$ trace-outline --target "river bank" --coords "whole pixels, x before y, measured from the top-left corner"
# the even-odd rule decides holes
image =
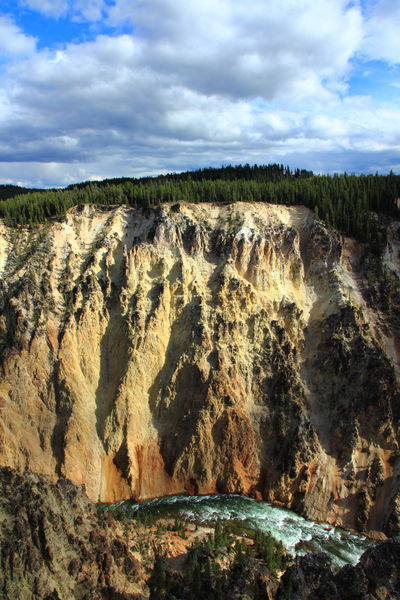
[[[212,525],[220,520],[230,522],[237,520],[250,529],[268,532],[283,544],[291,555],[303,555],[309,552],[327,552],[337,567],[347,564],[356,564],[363,552],[375,542],[366,536],[327,524],[309,521],[292,511],[244,496],[218,494],[220,495],[188,496],[168,496],[139,503],[129,500],[113,505],[108,505],[107,511],[140,521],[167,518],[173,519],[177,518],[201,526]]]

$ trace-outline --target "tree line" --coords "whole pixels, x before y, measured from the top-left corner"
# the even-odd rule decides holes
[[[399,218],[400,177],[392,172],[387,175],[315,175],[310,171],[290,169],[281,165],[252,166],[244,165],[201,170],[155,177],[133,178],[124,178],[99,182],[85,182],[60,190],[31,191],[3,199],[0,203],[0,217],[9,225],[32,225],[43,222],[49,218],[62,216],[68,208],[76,205],[91,204],[109,206],[124,204],[138,208],[148,209],[164,203],[191,202],[206,202],[227,203],[239,201],[275,203],[285,205],[303,205],[309,208],[329,226],[369,244],[377,250],[383,245],[384,234],[376,217],[376,213]]]

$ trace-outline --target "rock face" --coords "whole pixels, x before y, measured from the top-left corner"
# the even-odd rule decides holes
[[[327,554],[309,554],[298,558],[281,574],[271,575],[266,561],[244,554],[242,560],[235,560],[225,549],[215,552],[206,547],[198,551],[196,562],[189,560],[190,542],[154,527],[141,525],[127,518],[122,522],[114,520],[109,512],[97,509],[89,500],[82,489],[61,477],[54,485],[49,477],[28,472],[21,474],[4,466],[0,471],[0,599],[9,600],[131,600],[207,597],[228,600],[255,600],[262,598],[273,600],[397,600],[400,596],[400,541],[392,539],[367,550],[356,566],[346,565],[336,573]],[[164,562],[168,577],[157,574],[160,547],[168,552]],[[215,568],[217,564],[222,565],[222,571]]]
[[[400,507],[399,397],[400,303],[398,223],[388,223],[388,247],[383,257],[369,256],[361,245],[326,229],[306,208],[244,203],[226,205],[194,204],[166,206],[146,213],[122,206],[106,212],[88,206],[70,211],[64,220],[50,223],[34,231],[1,228],[0,250],[1,290],[0,464],[70,479],[85,486],[90,499],[110,501],[133,496],[143,498],[187,491],[191,493],[233,492],[253,494],[297,510],[309,518],[392,535],[399,531]]]
[[[128,536],[123,530],[122,524],[115,521],[108,515],[99,515],[82,490],[76,487],[69,481],[61,479],[53,485],[48,478],[30,473],[19,475],[10,469],[0,468],[0,597],[9,600],[104,600],[138,600],[148,596],[148,591],[145,582],[141,556],[130,550],[138,535],[130,526]]]
[[[372,600],[376,599],[397,600],[400,596],[400,544],[398,540],[392,539],[367,550],[362,556],[358,564],[354,566],[346,565],[335,574],[332,570],[332,566],[328,555],[323,553],[306,555],[297,559],[296,564],[291,566],[283,575],[277,595],[280,600],[287,598],[291,600]]]

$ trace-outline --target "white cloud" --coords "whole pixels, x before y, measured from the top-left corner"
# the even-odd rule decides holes
[[[80,18],[88,21],[93,22],[101,20],[105,6],[104,0],[74,0],[73,7],[73,12]]]
[[[26,35],[14,24],[10,18],[0,15],[0,54],[4,54],[10,56],[27,55],[35,51],[36,42],[34,38]]]
[[[69,14],[73,19],[86,20],[91,22],[98,21],[102,18],[103,10],[105,6],[104,0],[20,0],[21,5],[43,14],[49,17],[56,18],[63,17]]]
[[[68,44],[63,49],[34,51],[32,45],[30,58],[9,63],[0,85],[0,178],[23,172],[28,184],[65,184],[84,179],[123,175],[137,175],[233,162],[290,162],[294,166],[324,170],[367,170],[372,165],[395,164],[400,141],[400,111],[398,107],[381,106],[368,97],[346,97],[346,87],[351,68],[351,60],[362,45],[363,25],[360,9],[344,0],[253,0],[250,8],[233,0],[195,0],[117,0],[107,7],[103,0],[56,0],[50,3],[26,0],[29,5],[55,17],[67,13],[71,18],[98,21],[105,10],[108,26],[133,24],[132,35],[101,36],[90,42]],[[373,11],[369,16],[368,28],[377,13]]]
[[[261,95],[271,99],[280,93],[290,92],[292,86],[300,89],[303,97],[313,95],[320,82],[333,86],[347,72],[349,60],[358,46],[362,36],[362,17],[358,8],[346,8],[347,2],[340,0],[321,0],[317,3],[306,0],[272,0],[267,4],[262,0],[253,0],[251,6],[231,0],[222,0],[218,2],[190,0],[136,0],[117,0],[109,10],[109,21],[115,24],[129,20],[148,41],[147,63],[156,70],[166,73],[193,89],[207,93],[216,93],[237,97]],[[313,81],[309,95],[303,80]]]
[[[69,0],[19,0],[22,5],[51,17],[59,17],[67,13],[69,6]]]
[[[400,64],[400,38],[399,34],[400,26],[400,2],[391,0],[378,0],[369,14],[366,23],[366,33],[363,45],[363,50],[370,59],[383,60],[393,64]]]

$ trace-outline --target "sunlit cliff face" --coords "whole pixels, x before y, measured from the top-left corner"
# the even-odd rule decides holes
[[[132,496],[143,498],[173,493],[238,492],[264,497],[315,518],[368,530],[398,531],[399,416],[398,353],[400,346],[398,310],[400,262],[396,223],[389,226],[387,251],[381,259],[372,256],[359,244],[324,228],[306,208],[244,203],[226,205],[196,204],[166,206],[149,213],[122,207],[104,213],[92,207],[71,211],[64,220],[48,224],[35,231],[1,228],[0,253],[2,315],[0,333],[2,367],[0,387],[0,464],[71,478],[75,483],[84,483],[89,497],[109,501]]]

